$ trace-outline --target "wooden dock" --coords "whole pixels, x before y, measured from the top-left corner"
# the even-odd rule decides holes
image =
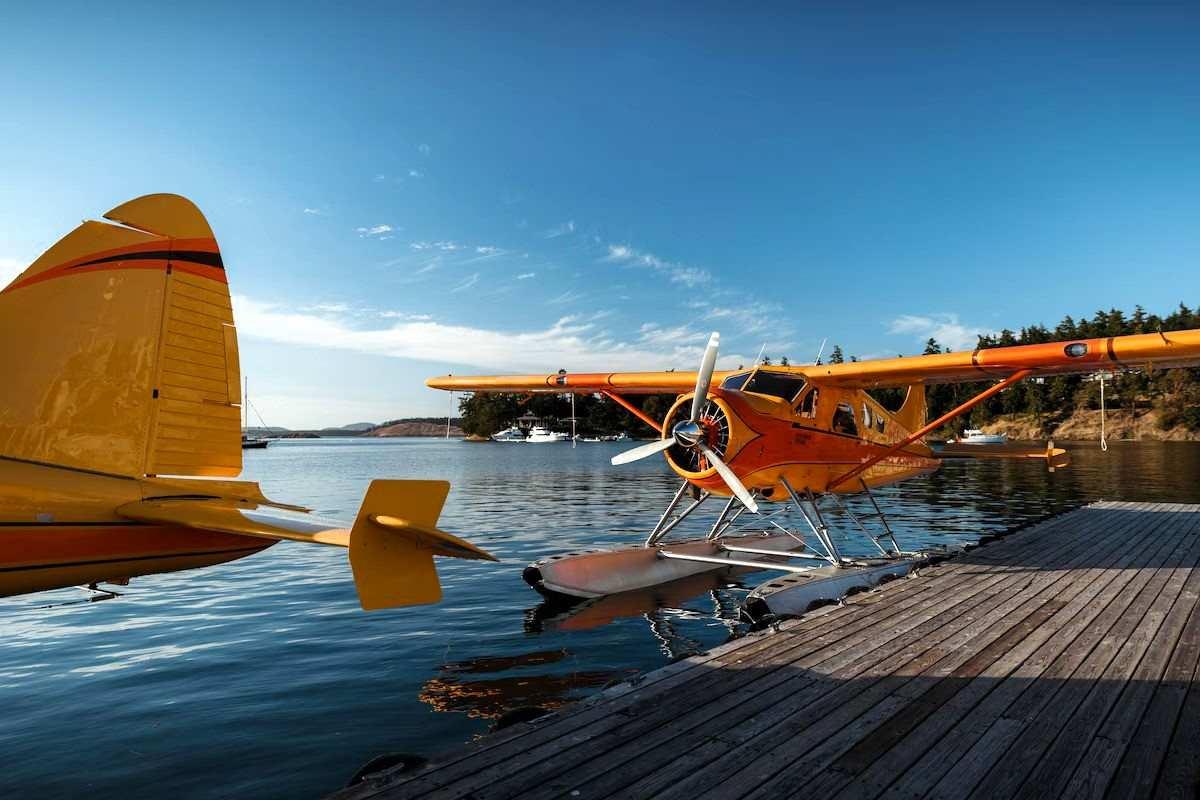
[[[655,671],[553,714],[495,733],[417,770],[382,772],[334,796],[342,800],[373,798],[665,798],[1084,797],[1194,797],[1200,774],[1200,505],[1107,503],[1085,507],[1008,535],[909,577]]]

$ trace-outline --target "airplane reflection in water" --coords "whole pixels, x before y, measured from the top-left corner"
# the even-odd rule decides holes
[[[537,634],[550,631],[577,632],[599,628],[610,624],[621,618],[641,618],[645,620],[651,634],[658,640],[660,652],[672,660],[701,652],[705,649],[700,642],[684,635],[676,629],[675,620],[710,618],[726,629],[731,639],[745,629],[738,621],[741,597],[748,589],[733,576],[753,571],[746,569],[726,569],[714,572],[701,573],[652,587],[572,603],[561,596],[548,595],[537,607],[526,612],[525,630]],[[706,597],[712,608],[710,614],[687,606]]]
[[[739,595],[748,590],[735,579],[732,569],[713,573],[704,573],[650,588],[574,603],[552,596],[525,613],[525,632],[534,635],[553,632],[578,632],[601,628],[621,618],[644,618],[649,633],[657,640],[659,650],[671,661],[705,651],[704,644],[678,630],[677,620],[710,618],[728,631],[730,639],[745,629],[738,621]],[[638,669],[572,671],[523,674],[486,679],[465,679],[465,676],[568,664],[576,657],[563,648],[508,656],[482,657],[447,663],[423,687],[418,699],[439,711],[465,712],[469,717],[495,720],[519,709],[554,710],[580,698],[581,690],[598,689],[636,676]],[[712,604],[710,612],[688,607],[704,600]]]
[[[419,695],[420,700],[439,712],[460,712],[474,718],[496,719],[515,709],[530,708],[553,710],[577,699],[578,690],[594,689],[622,681],[637,673],[636,669],[612,670],[570,671],[553,674],[519,675],[481,680],[464,680],[458,676],[499,672],[536,666],[548,666],[573,657],[566,649],[533,652],[512,656],[488,657],[448,663],[439,668],[439,674],[426,682]]]

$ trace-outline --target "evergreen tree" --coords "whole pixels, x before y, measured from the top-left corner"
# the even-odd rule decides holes
[[[840,364],[844,363],[844,357],[843,352],[839,345],[835,345],[832,350],[829,357],[829,364]]]
[[[520,412],[517,398],[513,395],[477,392],[462,397],[458,405],[462,416],[461,427],[465,434],[485,437],[502,430],[511,425]]]

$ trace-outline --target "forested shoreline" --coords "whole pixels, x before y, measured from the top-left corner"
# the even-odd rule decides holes
[[[1019,383],[974,408],[968,419],[958,420],[936,436],[969,427],[1004,430],[1017,438],[1065,435],[1070,438],[1092,438],[1099,429],[1100,383],[1088,374],[1030,379]],[[1109,435],[1115,438],[1200,438],[1200,368],[1163,371],[1118,373],[1105,381],[1105,398]],[[1052,329],[1040,324],[978,337],[979,347],[987,348],[1171,331],[1200,328],[1200,312],[1182,304],[1164,316],[1148,313],[1138,304],[1130,314],[1114,307],[1077,320],[1068,315]],[[561,430],[569,430],[572,413],[569,398],[557,395],[527,396],[477,393],[461,399],[462,429],[468,435],[487,436],[508,426],[519,416],[530,414]],[[576,430],[582,435],[608,435],[624,431],[636,437],[656,435],[654,431],[609,400],[596,396],[579,396],[575,402]],[[938,417],[980,390],[986,383],[930,386],[928,390],[929,419]],[[636,400],[651,417],[662,419],[675,397],[654,395]],[[893,409],[902,397],[900,390],[879,391],[878,398]],[[830,353],[829,363],[858,359],[835,345]],[[950,352],[932,337],[926,343],[923,354]],[[788,364],[788,356],[778,356],[778,363]]]

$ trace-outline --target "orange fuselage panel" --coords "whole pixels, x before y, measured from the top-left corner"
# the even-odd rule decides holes
[[[767,500],[785,501],[789,496],[781,481],[785,480],[797,491],[829,492],[833,480],[906,438],[911,431],[865,392],[838,389],[830,387],[807,388],[820,394],[806,413],[797,411],[801,403],[767,396],[713,388],[708,395],[728,420],[729,438],[724,460],[748,489],[758,489]],[[935,470],[941,463],[924,444],[915,443],[894,452],[864,472],[862,478],[869,487],[882,486]],[[714,468],[705,464],[696,472],[677,462],[668,450],[667,461],[674,471],[700,488],[718,495],[729,496],[729,489]],[[834,416],[839,409],[850,411],[852,431],[840,432],[833,430]],[[690,406],[690,395],[681,396],[665,420],[663,435],[668,435],[677,411]],[[839,492],[861,491],[861,485],[855,481],[836,487]]]
[[[48,523],[29,525],[0,525],[0,596],[5,596],[107,581],[114,582],[132,577],[213,565],[237,559],[260,551],[275,543],[268,540],[176,526],[106,523],[61,525]]]

